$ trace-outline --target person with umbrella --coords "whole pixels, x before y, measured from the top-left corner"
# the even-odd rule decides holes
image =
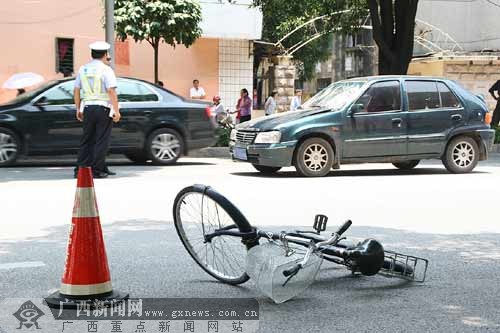
[[[1,87],[5,89],[10,89],[17,90],[17,96],[18,96],[26,92],[25,88],[38,84],[44,81],[44,79],[41,75],[34,73],[28,72],[23,73],[18,73],[11,76]]]

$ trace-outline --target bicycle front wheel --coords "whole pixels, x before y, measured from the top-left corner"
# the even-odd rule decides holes
[[[210,188],[203,185],[194,185],[185,188],[176,196],[174,203],[174,222],[178,235],[189,254],[202,269],[215,278],[225,283],[235,285],[246,282],[249,278],[246,272],[245,265],[247,248],[238,237],[224,235],[215,237],[209,242],[205,242],[205,235],[222,228],[234,225],[241,231],[246,232],[251,230],[251,226],[239,210],[226,198]]]

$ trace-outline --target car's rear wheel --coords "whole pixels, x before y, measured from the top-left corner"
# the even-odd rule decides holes
[[[420,160],[409,160],[411,161],[396,162],[392,164],[399,169],[404,170],[410,170],[416,167],[420,162]]]
[[[175,130],[168,128],[161,128],[152,132],[148,138],[147,143],[147,152],[149,157],[153,162],[155,164],[167,165],[174,164],[182,154],[184,147],[184,142],[182,136]]]
[[[143,151],[133,151],[135,152],[131,152],[125,153],[125,156],[133,162],[143,164],[141,163],[145,163],[147,160],[147,156],[145,152]]]
[[[0,128],[0,166],[5,166],[12,165],[17,159],[20,149],[20,141],[17,136],[14,132],[8,129],[4,128]]]
[[[467,173],[472,171],[476,166],[479,160],[479,149],[475,140],[466,136],[460,136],[450,141],[448,145],[442,161],[447,170],[453,173]]]
[[[255,169],[262,173],[267,174],[272,174],[278,172],[281,168],[282,167],[278,167],[264,166],[260,165],[252,164]]]
[[[300,144],[295,155],[295,167],[299,175],[307,177],[319,177],[327,175],[332,167],[334,159],[334,152],[332,147],[329,142],[321,138],[308,138]]]

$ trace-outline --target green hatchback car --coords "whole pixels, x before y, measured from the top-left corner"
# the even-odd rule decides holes
[[[490,129],[489,123],[491,118],[484,99],[469,92],[455,82],[440,78],[404,76],[375,76],[347,80],[334,83],[309,99],[298,111],[282,113],[240,124],[231,132],[230,149],[233,160],[249,162],[261,173],[275,173],[283,167],[294,166],[300,175],[309,177],[324,176],[332,169],[338,169],[342,164],[372,162],[377,163],[388,162],[401,169],[413,169],[422,159],[441,159],[445,167],[452,173],[466,173],[472,171],[480,160],[486,160],[494,139],[494,131]]]

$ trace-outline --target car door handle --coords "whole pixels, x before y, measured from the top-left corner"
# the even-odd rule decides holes
[[[396,125],[398,126],[396,127],[401,127],[402,121],[402,119],[400,118],[393,118],[392,121],[393,124]]]
[[[147,110],[142,112],[145,114],[149,114],[153,112],[151,111],[149,111]]]
[[[462,120],[462,115],[458,114],[455,114],[451,116],[451,119],[455,121],[459,121]]]

